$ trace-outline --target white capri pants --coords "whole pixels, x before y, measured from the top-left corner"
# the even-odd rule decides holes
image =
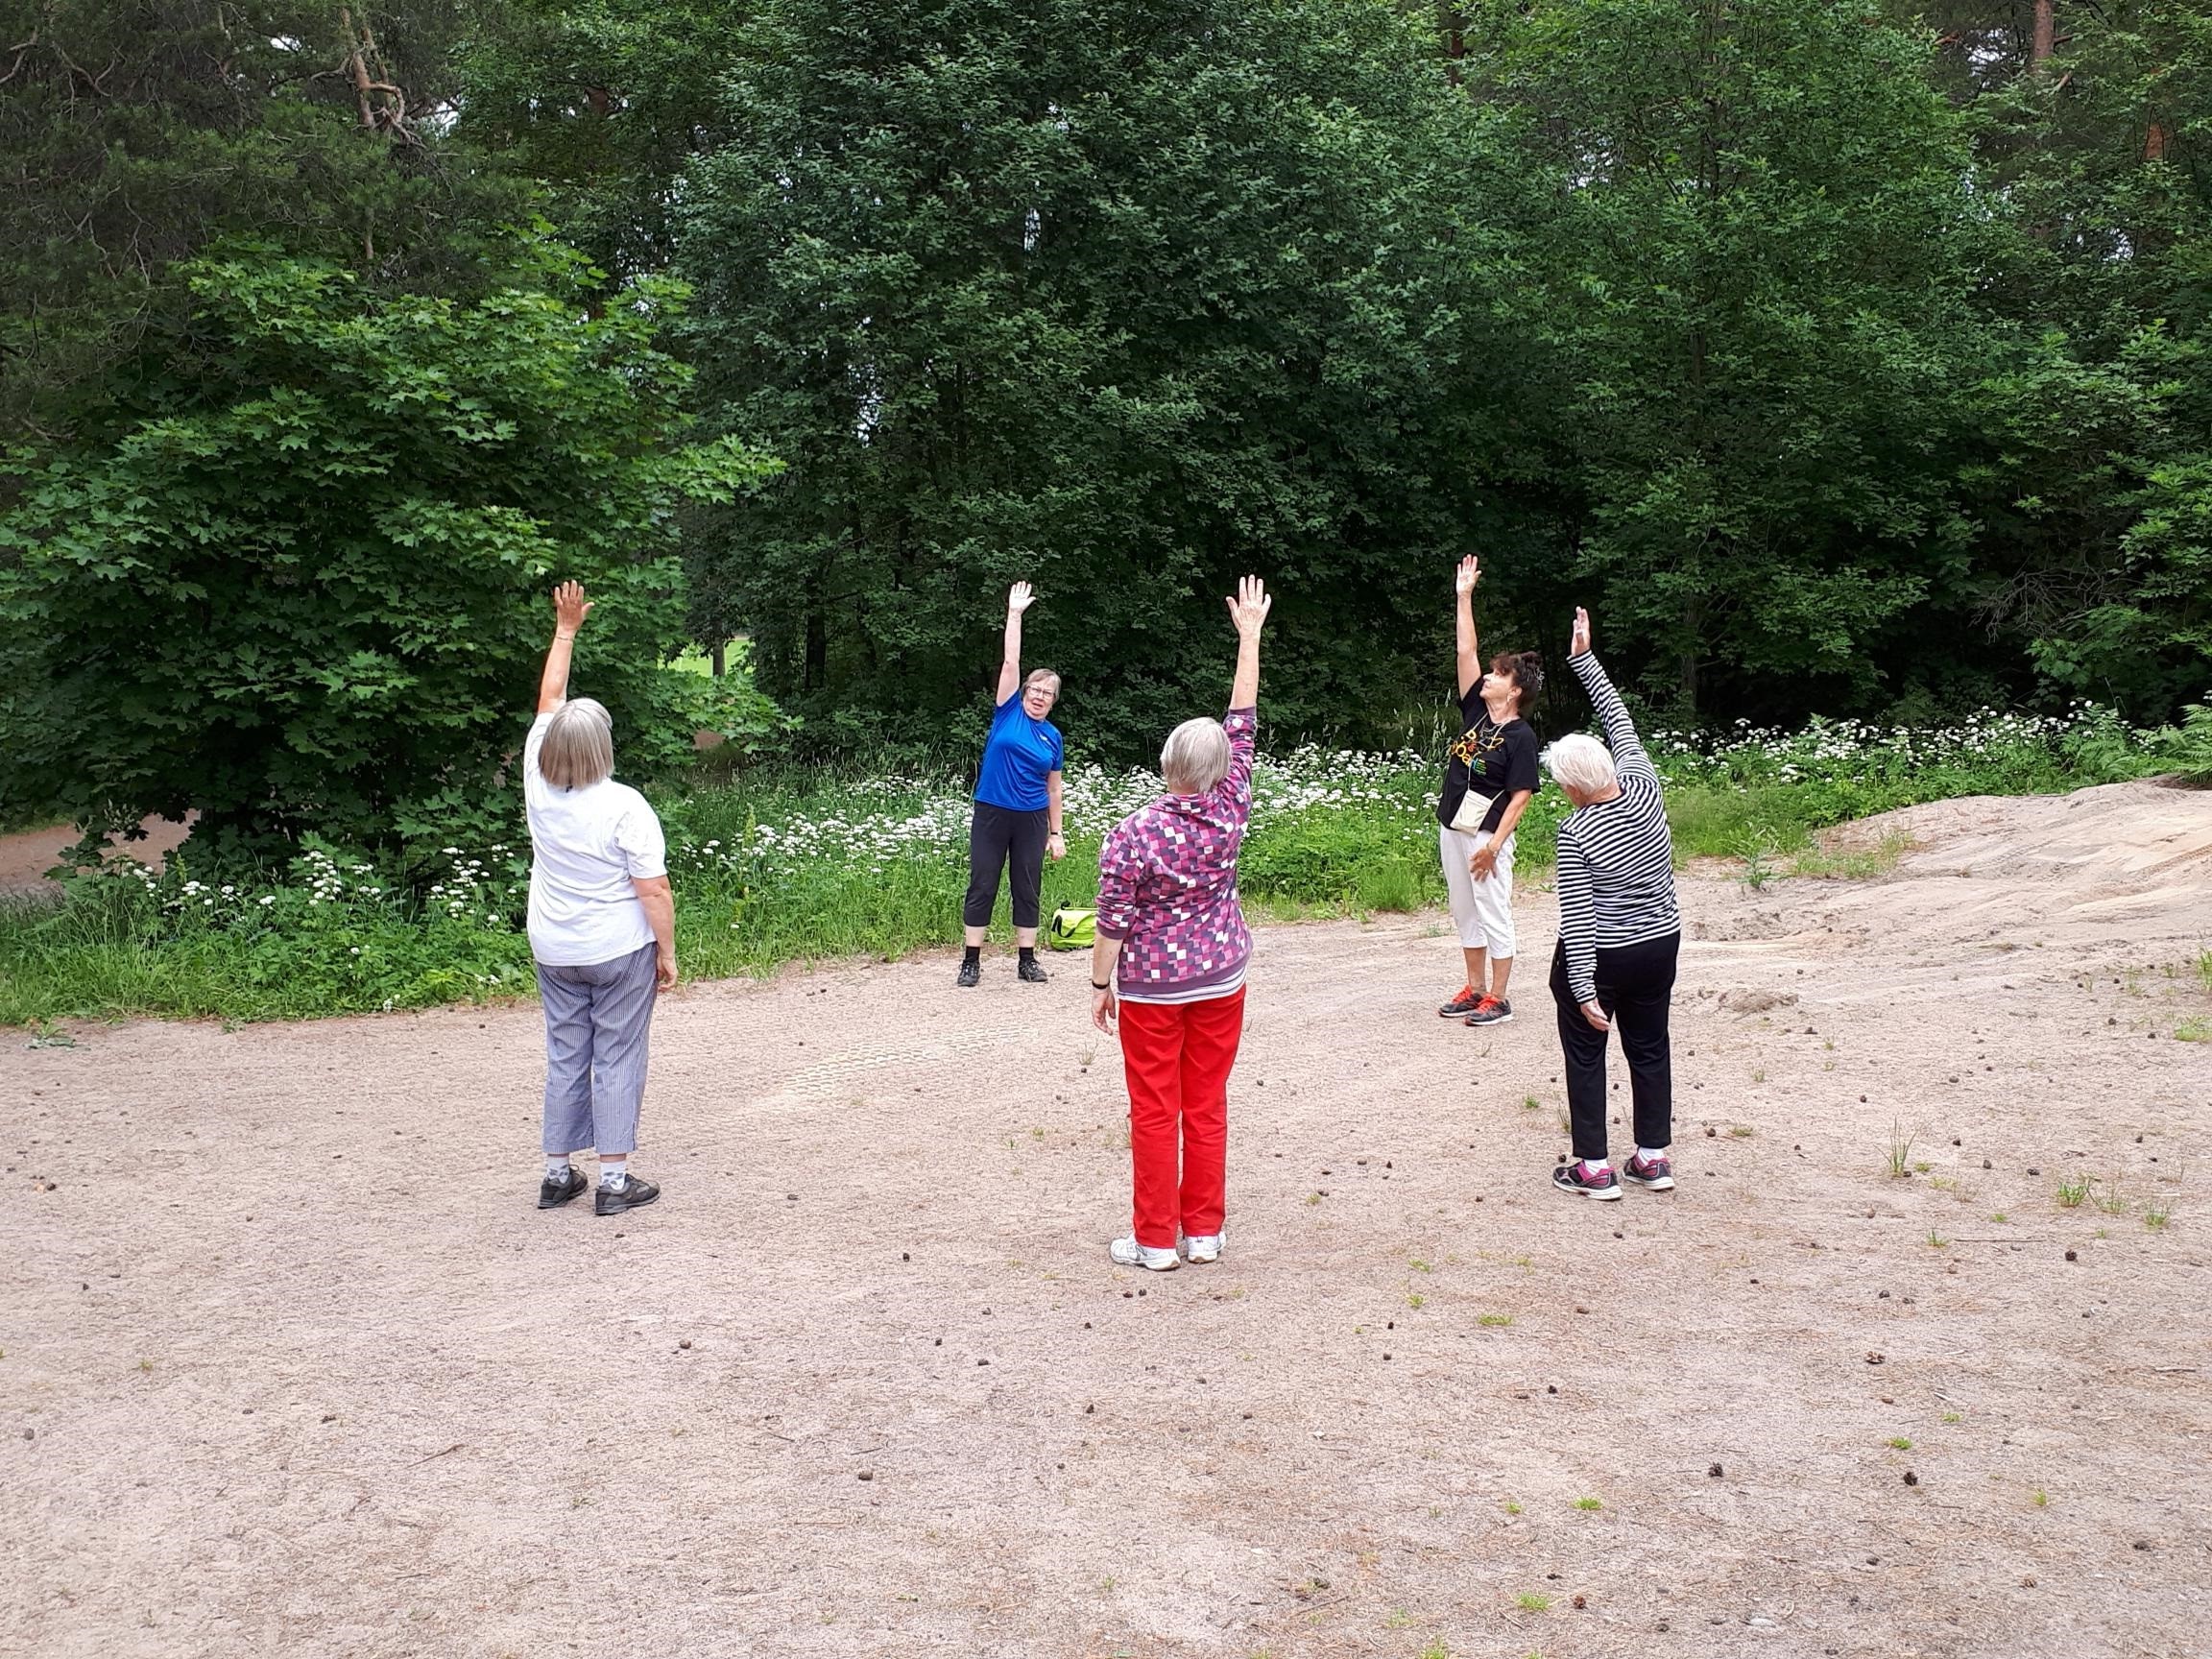
[[[1440,856],[1449,891],[1451,910],[1463,950],[1486,949],[1491,958],[1511,960],[1518,951],[1511,904],[1516,836],[1508,835],[1499,847],[1490,877],[1479,880],[1470,873],[1469,862],[1486,836],[1439,826]]]

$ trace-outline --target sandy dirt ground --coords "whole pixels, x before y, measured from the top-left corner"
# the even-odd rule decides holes
[[[45,873],[59,865],[80,837],[74,828],[62,826],[0,835],[0,890],[49,888]],[[189,835],[193,814],[180,821],[150,816],[141,822],[142,838],[128,843],[113,835],[107,838],[110,855],[127,855],[159,870],[167,856]]]
[[[1723,871],[1691,873],[1677,1036],[1679,1191],[1600,1206],[1550,1192],[1563,1100],[1547,995],[1551,896],[1525,890],[1521,1018],[1486,1034],[1436,1020],[1456,950],[1435,915],[1262,929],[1233,1109],[1228,1259],[1159,1277],[1111,1268],[1102,1245],[1127,1223],[1121,1082],[1116,1050],[1089,1032],[1080,964],[1032,989],[994,956],[982,990],[956,992],[949,956],[687,988],[661,1007],[642,1170],[666,1184],[660,1206],[623,1218],[535,1210],[539,1019],[532,1005],[241,1029],[151,1022],[74,1031],[75,1046],[8,1046],[0,1066],[0,1650],[12,1655],[848,1655],[1142,1656],[2200,1655],[2212,1651],[2212,1209],[2204,1202],[2212,1046],[2174,1036],[2212,1008],[2186,965],[2212,943],[2212,796],[2130,784],[2052,801],[1954,802],[1847,832],[1917,840],[1887,876],[1748,888]],[[1887,1175],[1893,1123],[1924,1171]]]

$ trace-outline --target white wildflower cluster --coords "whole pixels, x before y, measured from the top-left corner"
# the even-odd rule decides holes
[[[1944,727],[1882,726],[1858,720],[1815,718],[1797,733],[1757,728],[1741,719],[1732,730],[1705,733],[1653,733],[1647,742],[1659,765],[1671,776],[1687,781],[1766,780],[1788,782],[1817,779],[1898,778],[1942,769],[1971,767],[2012,757],[2057,757],[2069,743],[2103,742],[2128,754],[2146,754],[2155,745],[2155,733],[2128,727],[2114,709],[2083,700],[2061,715],[2038,715],[1984,709]]]
[[[191,918],[204,925],[234,928],[250,921],[255,925],[341,928],[369,909],[385,910],[402,904],[407,895],[367,862],[344,862],[327,849],[311,845],[294,861],[288,881],[274,886],[252,887],[201,881],[184,874],[180,860],[162,876],[132,860],[120,864],[123,876],[157,901],[162,911],[174,919]],[[482,857],[453,847],[443,851],[449,863],[447,873],[429,887],[425,900],[432,915],[493,928],[509,928],[527,884],[504,875],[508,846],[497,843]]]
[[[527,893],[527,884],[508,870],[509,844],[493,843],[481,857],[457,847],[443,847],[441,854],[449,861],[446,874],[427,887],[423,902],[431,911],[451,920],[494,928],[512,928],[515,911]]]
[[[940,864],[965,856],[973,806],[972,794],[958,778],[889,777],[841,790],[836,807],[816,813],[790,811],[770,822],[754,820],[718,837],[700,837],[675,827],[669,832],[669,868],[680,878],[699,875],[723,883],[773,881],[829,862],[874,875],[902,860]],[[1403,812],[1414,823],[1431,811],[1435,767],[1411,751],[1378,754],[1306,745],[1282,757],[1261,757],[1254,769],[1254,830],[1305,812],[1368,805]],[[1091,762],[1067,769],[1063,782],[1064,824],[1070,835],[1095,841],[1123,817],[1155,800],[1165,788],[1157,772],[1141,767],[1113,772]],[[680,820],[688,802],[671,809]]]

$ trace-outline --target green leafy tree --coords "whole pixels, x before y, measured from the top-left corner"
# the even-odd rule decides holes
[[[511,830],[517,798],[511,764],[549,625],[544,592],[555,578],[583,579],[600,601],[574,680],[613,710],[626,768],[646,770],[691,735],[676,709],[686,678],[659,667],[680,635],[681,601],[669,528],[680,499],[726,494],[763,465],[733,443],[678,445],[685,371],[651,344],[680,297],[666,282],[638,283],[593,315],[584,307],[579,258],[543,243],[526,252],[541,280],[469,301],[376,294],[349,271],[272,254],[203,261],[186,272],[195,308],[171,403],[108,442],[20,465],[18,502],[0,527],[0,799],[55,805],[93,832],[198,809],[197,839],[222,850],[271,852],[311,830],[355,846]]]
[[[1284,596],[1267,698],[1278,729],[1404,734],[1403,713],[1448,678],[1449,568],[1459,549],[1539,533],[1540,344],[1509,322],[1517,299],[1510,214],[1482,205],[1519,192],[1479,110],[1451,91],[1421,28],[1366,0],[1289,0],[1262,13],[1225,0],[872,0],[840,9],[773,0],[728,70],[727,138],[692,170],[681,247],[699,295],[695,331],[705,416],[790,463],[757,508],[718,528],[705,563],[753,634],[762,683],[817,716],[812,730],[853,743],[980,731],[1007,582],[1035,580],[1032,654],[1065,673],[1068,726],[1097,752],[1144,753],[1169,723],[1223,696],[1219,599],[1241,570],[1262,570]]]
[[[461,19],[448,0],[0,0],[0,434],[32,442],[125,422],[176,389],[167,357],[192,303],[179,264],[240,235],[345,266],[378,286],[470,294],[499,280],[504,226],[521,216],[523,188],[446,135],[456,80],[451,49]]]
[[[2206,556],[2212,473],[2212,16],[2189,0],[2116,0],[2057,7],[2047,58],[2030,51],[1978,95],[1973,109],[1988,180],[2008,207],[2013,242],[1992,283],[1991,305],[2042,335],[2064,369],[2043,384],[2065,388],[2057,408],[2093,404],[2126,419],[2072,418],[2045,423],[2050,441],[1988,445],[1977,480],[1998,485],[1973,554],[1988,617],[2024,645],[2042,673],[2066,689],[2119,702],[2143,718],[2162,718],[2212,681],[2212,559]],[[2004,410],[1988,430],[2009,441]]]
[[[2006,359],[1974,297],[1989,233],[1975,194],[1963,118],[1931,88],[1922,39],[1827,0],[1505,0],[1472,10],[1462,68],[1472,95],[1513,118],[1527,165],[1549,184],[1555,209],[1536,243],[1552,327],[1572,360],[1582,579],[1594,585],[1614,638],[1647,664],[1647,682],[1690,713],[1789,714],[1874,698],[1900,664],[1885,661],[1884,639],[1932,595],[1954,602],[1963,527],[1955,520],[1952,443],[1966,414],[1962,397]]]
[[[719,82],[724,67],[746,49],[750,8],[724,0],[506,0],[479,7],[458,60],[464,85],[455,135],[546,186],[562,234],[617,280],[667,272],[674,264],[678,194],[692,156],[718,147],[727,135],[728,115]]]

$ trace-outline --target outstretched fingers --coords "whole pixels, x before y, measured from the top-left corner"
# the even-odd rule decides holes
[[[1239,580],[1238,594],[1225,599],[1233,623],[1241,631],[1257,630],[1264,621],[1271,609],[1272,599],[1260,577],[1247,575]]]
[[[595,606],[587,598],[581,583],[571,580],[557,585],[552,595],[559,626],[570,632],[575,631]]]

